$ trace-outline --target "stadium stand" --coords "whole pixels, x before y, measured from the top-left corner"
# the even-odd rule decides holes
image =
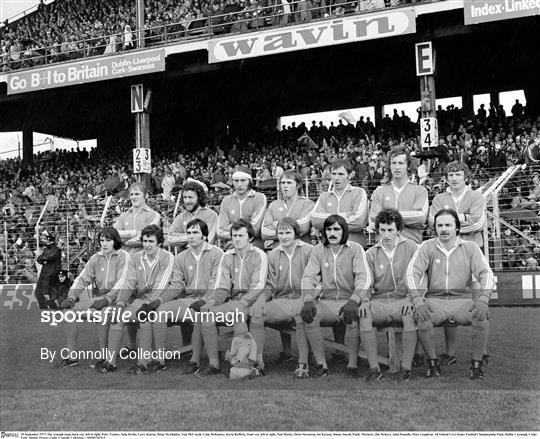
[[[112,0],[102,7],[90,2],[82,5],[74,0],[58,0],[48,4],[41,3],[36,11],[13,22],[7,22],[0,29],[0,72],[26,68],[90,56],[114,54],[137,46],[135,0]],[[352,14],[364,13],[383,8],[398,7],[413,3],[445,0],[357,0],[348,2],[343,0],[300,0],[296,1],[282,0],[225,0],[218,1],[194,0],[176,4],[169,0],[150,0],[145,5],[145,31],[144,36],[146,45],[158,45],[177,40],[209,37],[227,33],[242,33],[267,27],[278,26]]]
[[[529,269],[536,267],[540,249],[535,243],[540,237],[540,168],[534,167],[540,160],[540,119],[527,116],[502,117],[495,111],[484,117],[482,111],[471,119],[463,119],[460,109],[450,107],[438,111],[441,122],[441,146],[426,154],[419,147],[414,134],[416,127],[407,117],[385,118],[377,130],[371,122],[360,120],[356,127],[339,122],[336,126],[313,123],[311,127],[291,125],[280,130],[269,130],[254,138],[238,138],[226,152],[222,149],[201,149],[197,152],[173,151],[160,151],[156,153],[151,179],[151,207],[161,212],[166,231],[180,207],[178,193],[185,180],[190,177],[204,182],[209,189],[209,205],[217,209],[231,185],[231,173],[239,165],[249,166],[259,189],[266,193],[269,203],[277,197],[277,180],[285,169],[297,169],[306,181],[304,191],[309,198],[316,199],[320,192],[327,189],[330,177],[329,164],[337,158],[347,158],[355,162],[355,184],[363,186],[370,193],[389,178],[385,153],[398,144],[404,146],[416,157],[411,173],[412,178],[427,187],[431,198],[446,188],[444,166],[447,161],[459,160],[468,163],[473,174],[471,183],[473,188],[487,187],[510,166],[523,163],[530,165],[525,171],[515,172],[498,192],[494,202],[488,197],[489,228],[494,237],[490,255],[493,266],[498,269],[512,268]],[[101,225],[113,225],[113,219],[130,206],[126,190],[135,179],[127,159],[130,145],[115,150],[105,149],[48,152],[36,155],[33,166],[24,169],[18,160],[0,160],[0,223],[4,232],[0,238],[0,258],[2,281],[12,283],[27,282],[35,277],[36,232],[45,229],[54,233],[63,252],[63,263],[73,274],[77,274],[94,250],[94,232]]]

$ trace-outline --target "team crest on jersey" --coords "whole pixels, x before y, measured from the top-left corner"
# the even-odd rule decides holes
[[[384,199],[387,201],[391,200],[390,199],[390,197],[388,196]]]
[[[438,265],[441,261],[440,260],[440,259],[437,258],[435,261]]]
[[[445,209],[449,209],[449,205],[445,205],[444,207]]]
[[[125,225],[128,226],[129,222],[127,221],[126,220]]]
[[[327,267],[329,267],[329,263],[327,262],[325,262],[324,266]]]
[[[235,210],[233,210],[235,209],[231,210],[231,214],[235,214]]]
[[[138,266],[139,271],[142,271],[142,266]]]
[[[384,269],[384,264],[380,264],[380,269]]]
[[[283,269],[281,265],[280,264],[279,269],[281,271]]]
[[[281,208],[280,206],[279,211],[282,212],[283,210],[282,206]]]
[[[236,268],[234,269],[235,273],[238,273],[239,269],[238,271],[238,268]]]
[[[186,226],[187,222],[185,221],[183,221],[184,228]]]
[[[331,204],[333,203],[329,202],[328,201],[327,206],[331,207],[333,205]]]
[[[189,265],[191,266],[188,266],[188,270],[193,270],[193,266]]]
[[[102,272],[105,271],[104,267],[102,267],[101,270]]]

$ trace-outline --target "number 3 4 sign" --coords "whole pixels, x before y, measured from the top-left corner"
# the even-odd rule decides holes
[[[133,151],[133,173],[151,173],[152,168],[151,167],[151,153],[150,149],[146,148],[134,148]]]
[[[438,130],[437,119],[433,117],[426,118],[420,118],[420,124],[421,148],[433,148],[438,146]]]

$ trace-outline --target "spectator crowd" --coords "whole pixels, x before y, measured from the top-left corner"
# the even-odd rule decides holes
[[[111,54],[133,48],[136,44],[136,4],[134,0],[109,0],[105,2],[81,2],[74,0],[57,0],[48,4],[40,3],[36,11],[0,28],[0,71],[6,71],[103,54]],[[202,28],[211,28],[210,34],[239,33],[270,26],[278,26],[353,13],[360,13],[387,7],[396,7],[402,4],[414,3],[420,0],[197,0],[175,1],[171,0],[145,0],[144,20],[146,44],[160,44],[165,41],[193,36],[202,33]]]
[[[534,166],[540,162],[540,119],[526,115],[522,105],[517,101],[508,118],[502,106],[491,106],[487,112],[482,105],[473,119],[464,118],[460,109],[451,106],[437,111],[440,124],[439,146],[426,153],[419,147],[416,124],[395,109],[393,116],[386,115],[376,129],[372,120],[360,118],[356,125],[340,122],[327,126],[314,120],[311,126],[300,124],[260,130],[257,136],[239,136],[228,146],[212,148],[202,145],[193,145],[185,151],[166,151],[156,145],[149,182],[153,206],[171,221],[180,188],[189,177],[203,182],[208,188],[209,205],[217,208],[223,196],[229,193],[233,171],[239,166],[249,167],[258,188],[266,193],[269,201],[276,197],[276,182],[286,169],[298,170],[306,181],[305,193],[313,200],[328,187],[330,180],[330,164],[341,157],[354,163],[354,184],[364,187],[370,195],[378,185],[390,181],[387,151],[397,146],[405,147],[415,159],[410,171],[410,179],[427,187],[431,197],[446,189],[444,167],[447,162],[458,160],[468,164],[472,172],[472,187],[477,188],[502,172],[509,165],[523,163]],[[135,180],[129,161],[131,144],[122,148],[97,148],[89,152],[85,150],[48,152],[35,155],[32,166],[22,167],[18,159],[0,160],[0,222],[5,233],[0,238],[0,271],[4,276],[6,263],[12,272],[10,282],[30,281],[34,278],[35,226],[47,200],[47,209],[40,224],[59,237],[59,246],[64,249],[69,245],[72,256],[92,238],[105,206],[106,195],[113,195],[111,215],[117,215],[128,203],[127,189]],[[501,209],[520,208],[534,209],[535,214],[540,205],[540,175],[529,174],[526,178],[505,188],[500,198]],[[512,243],[513,254],[507,253],[507,266],[520,266],[540,250],[529,247],[529,243]],[[519,219],[513,218],[510,222],[537,238],[540,233],[537,221],[532,220],[523,228]],[[74,263],[74,270],[81,269],[85,261],[83,254]]]

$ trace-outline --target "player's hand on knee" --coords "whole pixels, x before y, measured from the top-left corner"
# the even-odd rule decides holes
[[[206,304],[206,301],[199,299],[191,304],[189,308],[195,311],[195,312],[199,312],[200,311],[202,306]]]
[[[358,305],[355,301],[350,299],[340,308],[339,312],[339,316],[341,316],[346,324],[351,324],[358,319]]]
[[[141,321],[142,320],[146,321],[148,313],[151,311],[149,304],[145,303],[143,303],[143,305],[136,311],[137,320]]]
[[[259,318],[263,316],[265,311],[265,303],[266,303],[264,299],[259,298],[251,307],[249,313],[251,317],[255,318]]]
[[[469,309],[471,313],[472,317],[480,321],[487,320],[489,316],[489,310],[488,312],[489,307],[487,303],[479,301],[477,301],[473,303]]]
[[[150,310],[150,311],[154,311],[161,305],[161,301],[157,299],[153,301],[148,305]]]
[[[430,320],[430,316],[433,311],[430,305],[424,303],[416,308],[415,313],[415,319],[418,321],[426,321]]]
[[[370,310],[371,305],[370,301],[364,301],[366,302],[362,302],[359,309],[359,314],[360,318],[367,318],[368,314],[368,312],[372,312]]]
[[[63,300],[60,306],[60,308],[65,309],[70,309],[74,306],[75,302],[73,299],[69,298]]]
[[[97,310],[100,310],[108,305],[109,303],[107,299],[103,297],[103,298],[98,299],[94,300],[91,306],[91,308],[93,308]]]
[[[309,324],[313,322],[316,315],[317,311],[315,304],[313,301],[307,301],[309,302],[305,302],[300,313],[301,317],[304,322]]]
[[[203,312],[210,311],[211,311],[213,307],[214,306],[212,302],[206,302],[200,307],[200,311],[205,311]]]

